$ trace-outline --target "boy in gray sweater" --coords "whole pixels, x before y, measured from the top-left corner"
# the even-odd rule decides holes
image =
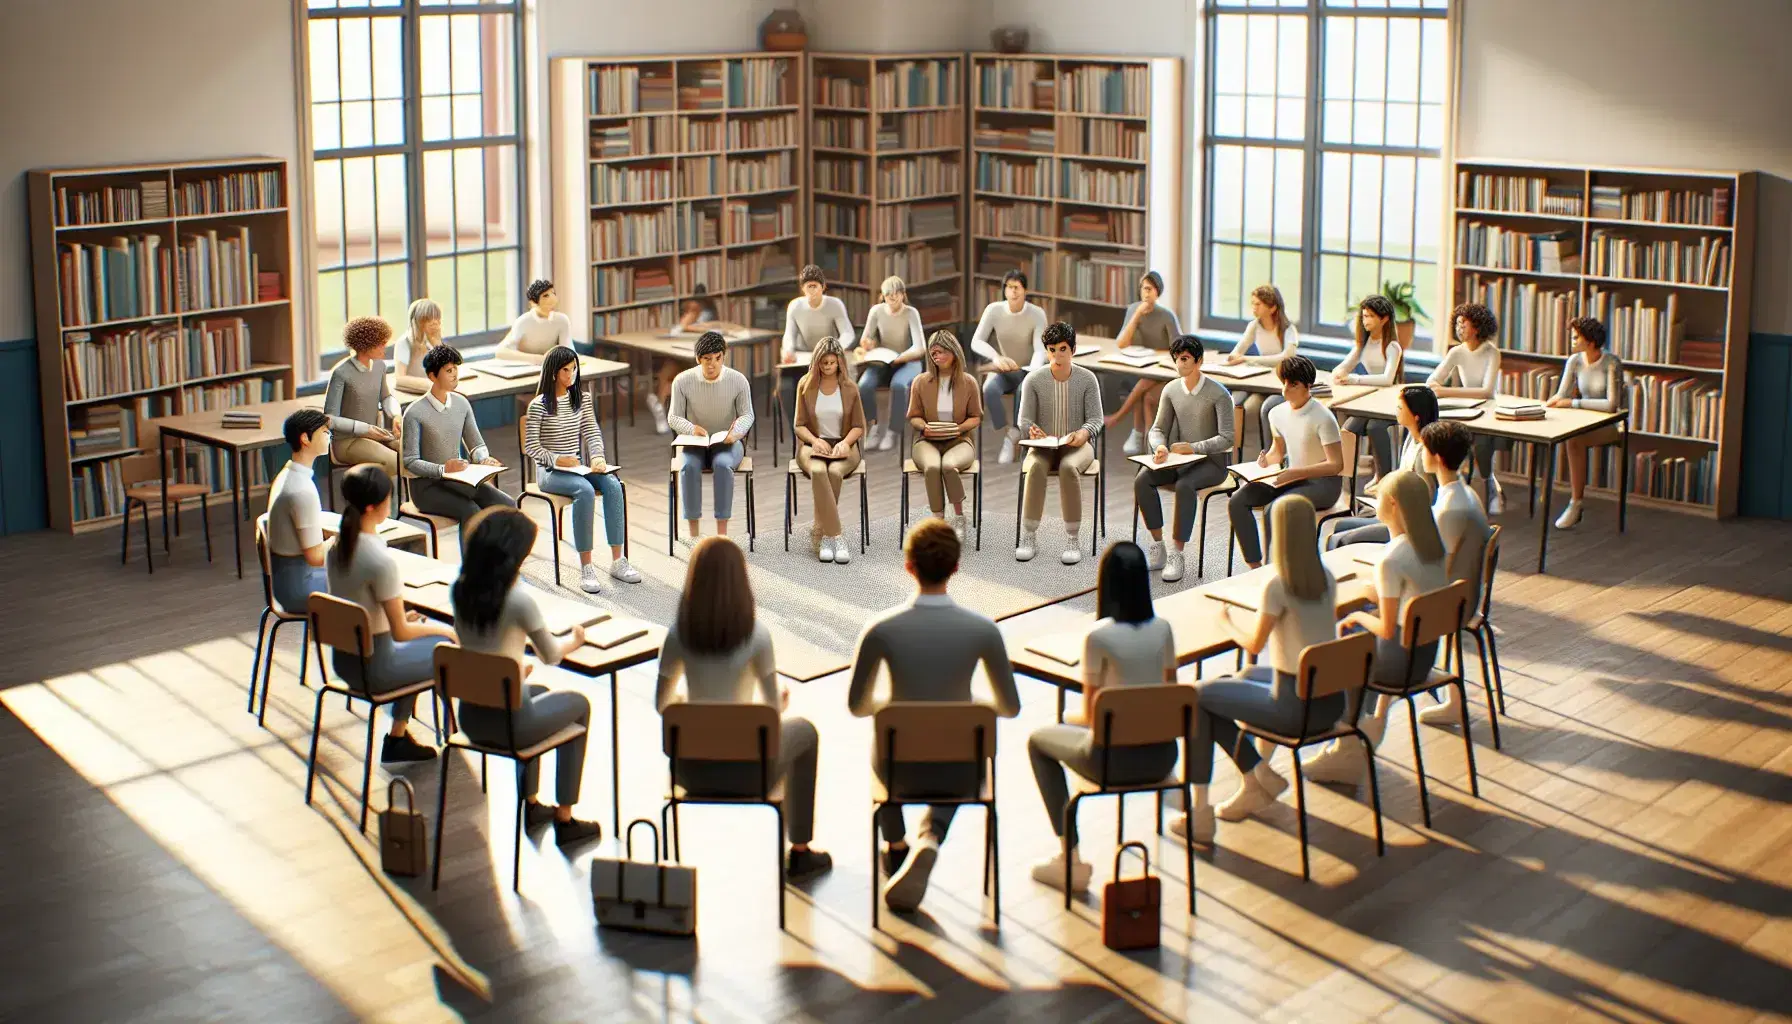
[[[1164,582],[1178,582],[1184,575],[1184,546],[1192,533],[1200,491],[1223,483],[1227,476],[1226,464],[1235,444],[1235,424],[1230,393],[1224,386],[1200,373],[1204,350],[1199,339],[1185,334],[1172,341],[1170,349],[1179,377],[1164,386],[1147,441],[1154,463],[1164,463],[1173,455],[1201,455],[1207,458],[1161,469],[1141,468],[1134,481],[1135,498],[1153,541],[1147,548],[1147,567],[1162,570]],[[1176,524],[1167,556],[1163,536],[1164,518],[1158,488],[1174,487]]]
[[[415,477],[410,484],[411,502],[422,512],[452,517],[463,523],[483,508],[498,505],[516,507],[516,501],[493,484],[494,477],[474,487],[463,482],[445,479],[443,475],[466,469],[469,460],[460,458],[463,443],[470,461],[497,467],[502,463],[491,457],[480,433],[469,400],[456,392],[462,355],[446,344],[433,347],[424,359],[424,369],[432,389],[404,410],[402,435],[404,469]]]
[[[1104,426],[1099,383],[1094,373],[1073,363],[1077,334],[1069,322],[1051,323],[1042,336],[1048,363],[1028,373],[1023,383],[1017,424],[1025,439],[1061,438],[1061,448],[1029,447],[1023,461],[1023,507],[1020,542],[1014,555],[1019,562],[1033,559],[1037,549],[1036,532],[1043,514],[1047,483],[1051,475],[1058,475],[1061,509],[1068,537],[1060,561],[1069,566],[1082,560],[1079,537],[1082,506],[1081,475],[1096,460],[1091,441]]]
[[[719,535],[727,535],[731,515],[735,471],[745,455],[740,441],[754,424],[749,382],[743,374],[724,365],[726,340],[718,331],[705,331],[694,346],[698,365],[680,373],[673,381],[668,423],[677,434],[715,438],[714,444],[678,447],[680,496],[692,543],[699,538],[703,504],[702,476],[706,468],[713,476],[716,527]]]

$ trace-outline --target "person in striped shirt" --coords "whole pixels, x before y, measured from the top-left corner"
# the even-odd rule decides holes
[[[593,561],[595,510],[600,497],[611,556],[610,576],[625,583],[639,583],[642,577],[624,556],[624,499],[621,486],[606,460],[603,438],[592,408],[579,387],[579,359],[573,349],[558,345],[545,355],[537,394],[526,409],[524,455],[540,467],[538,487],[544,492],[573,498],[574,537],[581,564],[581,589],[588,593],[601,592],[599,572]]]

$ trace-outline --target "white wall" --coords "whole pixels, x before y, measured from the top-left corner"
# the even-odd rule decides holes
[[[34,336],[26,172],[34,168],[264,155],[287,158],[296,173],[298,148],[292,0],[0,0],[0,220],[0,341]]]
[[[1792,3],[1780,0],[1457,0],[1463,22],[1457,135],[1459,156],[1575,163],[1763,171],[1758,208],[1752,328],[1757,331],[1792,334],[1792,107],[1792,65],[1782,50],[1792,35]]]

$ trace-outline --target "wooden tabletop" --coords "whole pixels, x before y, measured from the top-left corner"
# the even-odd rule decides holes
[[[631,349],[684,362],[695,362],[694,345],[703,332],[683,332],[675,337],[669,337],[669,327],[644,330],[623,332],[595,337],[592,343]],[[733,329],[746,332],[745,338],[728,337],[729,345],[758,345],[779,338],[781,332],[737,325],[719,325],[711,323],[704,327],[724,330]]]
[[[1103,356],[1113,351],[1116,347],[1113,339],[1090,335],[1078,335],[1078,347],[1094,344],[1100,346],[1100,351],[1076,357],[1075,363],[1089,369],[1163,382],[1174,380],[1178,377],[1168,351],[1163,352],[1158,362],[1141,367],[1103,361]],[[1207,373],[1218,367],[1222,372],[1209,374],[1230,391],[1251,394],[1280,394],[1282,386],[1273,368],[1240,380],[1224,375],[1226,354],[1206,349],[1203,360],[1203,372]],[[1352,385],[1348,386],[1334,386],[1332,395],[1322,400],[1329,406],[1369,390],[1366,386]],[[1332,384],[1332,374],[1321,370],[1317,377],[1317,383]]]
[[[1568,439],[1625,420],[1625,413],[1568,408],[1548,408],[1541,420],[1505,420],[1497,418],[1493,411],[1494,405],[1533,400],[1497,395],[1482,405],[1481,415],[1469,420],[1459,420],[1470,432],[1534,443],[1557,444]],[[1373,389],[1333,405],[1333,413],[1393,421],[1401,387],[1391,386]]]
[[[1178,667],[1235,649],[1237,644],[1224,622],[1228,605],[1207,595],[1221,591],[1257,596],[1275,570],[1269,565],[1169,595],[1156,603],[1156,614],[1171,622]],[[1010,659],[1015,672],[1079,691],[1082,686],[1082,665],[1070,665],[1027,648],[1030,643],[1077,651],[1097,618],[1091,613],[1075,623],[1061,625],[1049,634],[1006,639]],[[1372,567],[1358,559],[1379,560],[1384,544],[1353,544],[1323,553],[1322,560],[1340,580],[1337,589],[1337,606],[1341,614],[1366,600],[1366,587]],[[1252,620],[1252,614],[1234,607],[1233,620],[1244,625]]]
[[[376,533],[390,546],[398,546],[422,543],[427,536],[424,530],[408,522],[391,518],[379,522]],[[320,513],[320,524],[324,535],[327,539],[340,533],[340,513],[326,510]]]
[[[480,371],[480,362],[463,363],[463,375],[456,390],[470,401],[506,395],[534,395],[538,389],[540,381],[539,372],[511,379]],[[579,360],[581,381],[589,381],[625,375],[631,371],[628,363],[580,355]],[[422,394],[400,390],[396,385],[396,371],[388,373],[387,387],[403,408],[422,398]]]
[[[147,421],[150,427],[172,437],[200,442],[215,447],[236,451],[246,451],[285,443],[284,422],[289,415],[302,409],[323,408],[324,396],[320,394],[287,400],[238,406],[234,409],[254,411],[261,414],[261,425],[256,428],[227,428],[223,426],[224,409],[153,418]]]

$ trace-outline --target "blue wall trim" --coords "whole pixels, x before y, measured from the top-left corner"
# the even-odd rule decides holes
[[[34,338],[0,342],[0,533],[9,534],[42,529],[47,526],[47,504],[36,343]]]
[[[1792,335],[1752,333],[1748,363],[1744,374],[1745,398],[1741,472],[1738,507],[1740,515],[1778,519],[1792,519],[1792,416],[1787,415],[1792,406]]]

